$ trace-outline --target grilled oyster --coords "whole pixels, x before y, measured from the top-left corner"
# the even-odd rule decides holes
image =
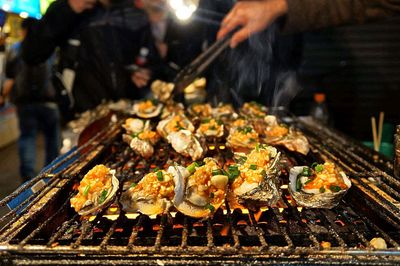
[[[141,119],[133,118],[128,118],[122,126],[127,132],[129,134],[134,134],[142,132],[150,129],[150,121],[145,121]]]
[[[83,178],[80,182],[78,189],[78,193],[70,200],[71,205],[79,215],[83,215],[82,216],[96,213],[107,207],[113,200],[115,196],[119,186],[119,182],[115,175],[115,170],[112,170],[103,165],[97,165],[88,172]]]
[[[258,119],[259,118],[264,118],[267,114],[267,108],[264,106],[258,103],[253,101],[254,102],[248,102],[243,105],[240,110],[240,113],[244,116],[251,119],[254,118]]]
[[[301,166],[294,167],[290,170],[289,183],[289,190],[291,194],[296,201],[298,205],[313,208],[332,208],[339,204],[340,201],[351,186],[351,182],[344,172],[340,170],[332,163],[328,162],[322,164],[316,164],[311,167]]]
[[[194,104],[189,107],[188,110],[189,114],[195,117],[206,118],[211,116],[212,114],[212,108],[210,104],[201,104],[197,103],[199,104]]]
[[[298,152],[305,155],[309,152],[309,144],[307,139],[300,131],[296,130],[292,127],[288,128],[287,126],[282,124],[278,124],[276,116],[269,115],[264,118],[266,125],[263,131],[263,135],[265,136],[264,141],[269,144],[274,145],[281,145],[285,147],[289,150]]]
[[[169,117],[159,122],[157,126],[157,131],[163,138],[167,138],[168,135],[174,132],[176,132],[182,130],[187,130],[191,132],[194,132],[194,127],[190,121],[189,121],[185,115],[181,114],[177,114]]]
[[[221,119],[228,118],[228,119],[232,118],[234,119],[238,117],[238,116],[235,112],[232,105],[230,104],[219,104],[217,107],[212,109],[212,116],[217,119]]]
[[[138,117],[143,118],[153,118],[159,116],[161,113],[163,106],[162,104],[157,101],[159,100],[152,99],[154,100],[150,100],[146,99],[148,100],[144,100],[136,102],[133,106],[133,111]]]
[[[230,133],[228,137],[227,138],[227,146],[231,147],[232,150],[238,152],[246,152],[254,148],[259,141],[259,137],[257,132],[256,132],[252,126],[245,126],[243,127],[235,127],[230,129]]]
[[[138,154],[142,157],[147,159],[151,157],[154,153],[154,148],[153,146],[160,140],[160,136],[156,132],[148,130],[149,131],[145,131],[138,133],[137,133],[130,135],[124,134],[123,137],[124,142],[128,143],[131,148]]]
[[[175,207],[181,212],[186,215],[197,218],[204,218],[211,215],[223,204],[226,192],[228,181],[228,176],[224,175],[222,170],[216,161],[211,158],[204,158],[204,166],[199,166],[195,163],[186,168],[178,167],[170,168],[175,180],[175,196],[173,202]]]
[[[177,152],[187,157],[191,157],[194,161],[199,159],[203,156],[204,150],[198,140],[190,131],[186,130],[179,130],[181,131],[174,132],[168,135],[167,138],[168,141],[174,149]]]
[[[169,102],[165,107],[164,107],[161,115],[161,119],[165,119],[171,116],[178,115],[183,115],[184,113],[184,107],[182,103]]]
[[[129,212],[139,212],[148,215],[162,214],[172,206],[172,200],[174,196],[174,178],[171,173],[163,170],[160,170],[155,172],[145,175],[139,183],[133,183],[130,188],[122,193],[120,202],[121,202],[124,211]]]
[[[206,137],[222,137],[224,133],[224,126],[221,121],[216,120],[211,118],[207,118],[202,120],[196,132],[198,135]]]
[[[161,81],[162,80],[155,80],[151,85],[151,90],[155,98],[161,102],[165,103],[166,102],[171,98],[173,90],[174,90],[174,84]]]
[[[255,209],[262,206],[269,206],[275,204],[278,200],[280,196],[279,181],[280,170],[278,166],[280,155],[274,147],[263,145],[257,145],[257,147],[248,154],[235,154],[238,161],[236,168],[237,173],[233,176],[234,180],[231,186],[233,194],[230,198],[231,205],[235,206],[236,201],[240,204],[249,208],[250,209]],[[231,169],[229,169],[229,175],[233,174],[232,173]]]

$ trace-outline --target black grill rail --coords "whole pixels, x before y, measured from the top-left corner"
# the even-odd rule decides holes
[[[245,209],[233,209],[227,204],[211,218],[204,220],[193,219],[178,212],[173,212],[154,217],[138,214],[126,214],[121,212],[117,202],[88,220],[83,219],[70,208],[69,200],[74,195],[73,188],[88,169],[100,162],[117,170],[117,175],[122,184],[127,181],[137,182],[152,168],[165,166],[170,160],[188,164],[188,160],[172,151],[165,142],[160,144],[157,156],[146,162],[135,155],[120,139],[120,124],[112,124],[99,132],[88,142],[65,160],[78,156],[71,166],[54,175],[50,174],[57,166],[35,179],[31,184],[43,178],[51,178],[47,186],[26,200],[27,206],[7,213],[0,221],[7,222],[0,231],[0,252],[2,262],[6,264],[98,264],[191,264],[226,263],[273,264],[277,263],[310,264],[335,264],[352,263],[362,265],[389,265],[400,264],[400,193],[400,181],[391,176],[392,164],[384,158],[335,131],[291,117],[289,122],[302,129],[309,139],[313,151],[307,156],[286,152],[288,157],[300,164],[306,164],[327,159],[339,164],[351,177],[353,186],[340,205],[332,210],[303,208],[296,206],[287,189],[287,178],[282,179],[282,198],[276,206],[262,209],[257,212]],[[224,163],[230,158],[229,152],[223,144],[210,143],[209,153]],[[373,237],[382,237],[388,245],[387,249],[374,249],[369,242]],[[23,187],[0,202],[2,207],[22,191]]]

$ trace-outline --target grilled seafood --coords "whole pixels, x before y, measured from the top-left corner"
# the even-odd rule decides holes
[[[175,196],[173,200],[174,206],[181,212],[186,215],[197,218],[204,218],[211,215],[221,206],[224,201],[226,191],[228,182],[228,177],[214,159],[205,157],[203,166],[199,166],[196,162],[186,168],[180,167],[175,167],[171,169],[171,173],[173,174],[176,186],[175,187]]]
[[[242,151],[248,151],[256,146],[256,145],[259,141],[259,137],[257,132],[256,132],[252,126],[245,126],[243,127],[234,127],[230,129],[230,133],[228,137],[227,138],[227,146],[231,147],[233,151],[239,152]]]
[[[162,137],[166,139],[168,135],[174,132],[177,132],[181,130],[187,130],[191,132],[194,132],[194,127],[190,121],[189,121],[185,115],[181,114],[177,114],[169,117],[159,122],[157,126],[157,131]]]
[[[141,118],[152,118],[156,117],[160,115],[163,107],[163,105],[156,100],[155,99],[151,100],[147,99],[148,100],[144,100],[136,102],[133,106],[133,110],[134,114]]]
[[[155,170],[157,171],[145,175],[139,183],[132,183],[129,189],[122,193],[120,202],[121,202],[124,211],[129,212],[139,212],[146,215],[154,215],[161,214],[168,210],[172,205],[172,200],[174,197],[174,190],[175,186],[174,182],[174,178],[171,173],[163,170]]]
[[[197,103],[199,104],[194,104],[189,107],[188,110],[189,114],[195,117],[205,118],[210,117],[211,117],[212,113],[212,108],[210,104],[201,104]]]
[[[184,112],[184,107],[182,103],[169,102],[163,109],[161,116],[161,119],[165,119],[170,116],[182,114],[183,116]]]
[[[161,102],[165,103],[166,102],[171,98],[173,90],[174,90],[174,84],[161,81],[162,80],[155,80],[151,85],[151,90],[155,98]]]
[[[254,118],[258,119],[259,118],[264,118],[267,114],[267,108],[264,106],[258,103],[253,101],[254,102],[248,102],[243,105],[240,110],[240,113],[244,116],[251,119]]]
[[[70,200],[71,205],[75,210],[78,214],[83,216],[96,213],[100,211],[111,203],[115,196],[119,186],[119,182],[115,175],[115,170],[112,170],[103,165],[97,165],[88,172],[83,178],[80,182],[78,189],[78,193]]]
[[[191,157],[193,161],[194,160],[198,160],[203,156],[204,150],[198,140],[190,131],[186,130],[179,130],[181,131],[173,132],[166,137],[168,141],[174,149],[177,152],[187,157]]]
[[[251,209],[255,209],[262,206],[269,206],[275,204],[280,197],[279,182],[280,169],[279,168],[278,163],[280,159],[280,154],[274,147],[257,144],[256,148],[246,155],[244,154],[235,154],[238,165],[229,167],[228,171],[230,179],[233,180],[231,187],[233,193],[230,197],[231,206],[235,206],[236,202]]]
[[[314,164],[310,167],[302,166],[293,167],[290,171],[289,182],[289,190],[293,197],[300,206],[315,208],[332,208],[339,204],[341,199],[351,186],[351,182],[344,172],[340,170],[331,162],[327,162],[323,164]]]
[[[224,126],[222,122],[214,119],[212,118],[206,118],[201,121],[201,123],[196,132],[198,135],[206,137],[222,137],[224,133]]]
[[[130,135],[126,134],[122,135],[124,142],[128,143],[131,148],[138,154],[142,157],[147,159],[151,157],[154,153],[154,147],[153,147],[160,139],[160,137],[157,132],[156,132],[148,130],[138,133],[132,134]]]
[[[150,121],[143,121],[142,119],[132,118],[128,118],[122,126],[127,132],[129,134],[136,134],[150,129]]]
[[[238,115],[235,112],[232,105],[230,104],[219,104],[217,107],[212,109],[212,116],[217,119],[231,118],[235,119]]]
[[[276,116],[269,115],[264,118],[265,124],[263,128],[263,135],[265,136],[264,141],[269,144],[274,145],[281,145],[285,147],[289,150],[298,152],[305,155],[309,152],[309,144],[307,139],[300,131],[296,130],[292,127],[288,128],[285,124],[278,124]]]

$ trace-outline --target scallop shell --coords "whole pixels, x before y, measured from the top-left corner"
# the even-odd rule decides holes
[[[82,208],[78,213],[79,215],[84,216],[91,214],[94,214],[101,211],[103,209],[107,207],[114,200],[119,187],[119,181],[116,177],[115,174],[115,170],[110,170],[112,181],[112,186],[108,193],[104,202],[96,206],[94,206],[90,205]]]
[[[297,166],[290,169],[289,182],[289,191],[292,196],[296,201],[298,205],[305,207],[314,208],[325,208],[330,209],[338,205],[343,197],[351,186],[351,182],[349,178],[344,174],[342,175],[344,182],[348,188],[347,190],[342,190],[338,192],[333,192],[317,194],[308,194],[304,192],[300,191],[296,191],[296,183],[298,175],[303,171],[304,166]]]

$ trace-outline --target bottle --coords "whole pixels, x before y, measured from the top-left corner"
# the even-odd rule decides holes
[[[396,132],[394,138],[394,176],[398,178],[400,178],[400,126],[399,124],[396,128]]]
[[[148,58],[149,53],[149,49],[145,47],[142,47],[139,52],[139,54],[136,58],[135,62],[136,66],[141,67],[147,66],[146,65],[148,60],[147,56]]]
[[[325,125],[327,125],[329,120],[329,115],[327,106],[325,101],[326,97],[324,93],[315,93],[314,96],[314,101],[311,107],[310,112],[310,116],[314,118],[317,121]]]

